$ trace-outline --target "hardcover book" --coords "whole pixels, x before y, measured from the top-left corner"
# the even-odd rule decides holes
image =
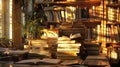
[[[48,64],[58,64],[62,61],[59,59],[55,59],[47,58],[41,59],[35,58],[37,59],[30,59],[22,60],[15,63],[20,64],[34,64],[32,65],[37,64],[43,64],[41,65]]]

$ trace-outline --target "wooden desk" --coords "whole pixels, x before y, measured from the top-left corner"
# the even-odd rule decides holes
[[[107,58],[99,55],[95,56],[87,56],[87,57],[83,63],[83,64],[88,66],[89,67],[110,67],[109,60],[108,62]]]
[[[75,63],[72,60],[69,60],[70,63],[69,64],[68,63],[66,64],[66,61],[65,60],[61,61],[61,63],[58,64],[51,64],[51,65],[47,65],[47,64],[38,64],[38,65],[35,64],[35,65],[30,65],[30,64],[16,64],[16,63],[10,61],[8,62],[8,61],[2,62],[0,61],[0,67],[89,67],[81,64],[80,60],[77,59],[75,59],[78,60],[78,63],[76,64],[76,61],[75,64],[73,64],[71,62]],[[69,61],[67,60],[67,62]],[[62,62],[64,62],[64,64]],[[65,61],[65,62],[64,61]],[[65,64],[65,65],[64,64]],[[71,64],[72,64],[72,65]]]
[[[68,66],[55,65],[5,65],[1,67],[87,67],[89,66],[80,65]]]

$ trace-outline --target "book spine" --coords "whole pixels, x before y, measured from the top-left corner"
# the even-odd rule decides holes
[[[119,17],[118,19],[119,12],[119,9],[118,8],[114,8],[108,7],[108,21],[111,22],[118,22]]]
[[[74,52],[79,53],[79,48],[74,48],[70,49],[69,47],[69,49],[65,48],[57,48],[57,52],[68,52],[66,53],[71,52],[71,53]]]
[[[85,18],[85,20],[90,18],[89,15],[89,8],[82,8],[81,11],[81,17],[84,21]]]
[[[56,11],[52,11],[54,19],[53,21],[55,22],[59,22],[59,20],[58,15]]]
[[[59,24],[62,20],[61,11],[60,9],[59,11],[57,11],[58,18],[59,20]]]

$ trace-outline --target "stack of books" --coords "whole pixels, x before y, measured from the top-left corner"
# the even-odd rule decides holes
[[[64,59],[73,59],[78,58],[77,53],[79,53],[80,48],[81,44],[82,43],[76,43],[75,40],[71,40],[65,39],[67,40],[58,40],[57,54],[57,58]]]
[[[31,40],[29,46],[30,48],[29,53],[34,53],[47,56],[50,56],[49,49],[47,42],[44,40]]]

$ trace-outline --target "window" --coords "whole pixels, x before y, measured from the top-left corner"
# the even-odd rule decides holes
[[[9,5],[9,9],[10,7],[9,12],[9,38],[12,39],[12,0],[10,0]]]
[[[2,37],[2,0],[0,0],[0,37]]]
[[[6,37],[12,39],[12,0],[0,0],[0,37]]]

